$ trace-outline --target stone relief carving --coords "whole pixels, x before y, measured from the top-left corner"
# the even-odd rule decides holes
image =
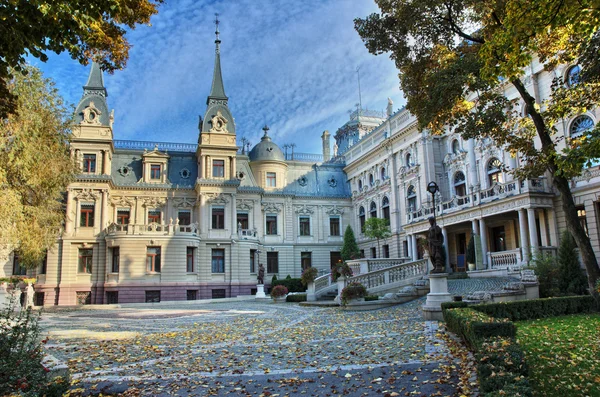
[[[261,203],[262,209],[263,212],[273,213],[277,213],[281,212],[282,206],[282,204],[278,203]]]
[[[94,101],[90,101],[90,104],[84,109],[83,114],[83,119],[81,123],[80,124],[96,125],[100,125],[100,121],[101,111],[95,107]]]
[[[344,212],[344,208],[340,208],[335,205],[331,207],[326,207],[326,210],[325,210],[328,215],[342,215]]]
[[[208,132],[215,133],[220,133],[227,132],[226,127],[228,120],[224,118],[221,112],[222,111],[217,111],[217,114],[211,118],[211,123],[212,127],[210,131]]]
[[[206,202],[212,204],[220,204],[224,205],[229,203],[230,200],[224,194],[216,193],[203,193],[202,195],[206,197]]]
[[[197,205],[197,200],[192,198],[182,197],[184,198],[174,198],[173,201],[173,206],[176,208],[191,208]]]
[[[113,206],[122,207],[133,207],[135,202],[133,198],[122,196],[113,196],[111,199],[111,203]]]
[[[100,196],[100,194],[92,189],[83,189],[75,195],[75,199],[82,201],[96,201]]]
[[[144,197],[143,199],[142,197],[143,206],[146,207],[159,208],[163,207],[166,203],[166,199],[157,197]]]
[[[240,210],[248,211],[252,209],[254,204],[253,201],[254,200],[242,199],[238,199],[236,203],[237,209]]]
[[[311,206],[304,205],[300,206],[295,206],[295,212],[302,215],[310,215],[314,213],[314,206]]]

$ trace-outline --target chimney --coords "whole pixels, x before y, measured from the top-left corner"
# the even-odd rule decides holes
[[[323,148],[323,162],[327,162],[331,159],[330,144],[330,135],[329,133],[326,129],[321,136],[322,140]]]

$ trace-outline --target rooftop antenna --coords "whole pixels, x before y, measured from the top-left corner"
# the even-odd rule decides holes
[[[357,67],[356,71],[357,73],[358,84],[359,102],[359,114],[362,109],[362,99],[361,95],[360,78],[360,67]]]
[[[219,53],[220,51],[220,50],[219,46],[221,42],[219,38],[219,26],[220,22],[218,18],[220,14],[216,13],[215,14],[215,19],[214,21],[216,28],[215,32],[216,38],[215,42],[216,46],[216,52]]]

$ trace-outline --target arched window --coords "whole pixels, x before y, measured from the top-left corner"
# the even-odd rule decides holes
[[[387,168],[383,167],[381,169],[380,175],[381,173],[381,180],[385,180],[386,178],[386,169]]]
[[[488,179],[489,187],[496,183],[503,183],[502,162],[496,158],[492,158],[488,163],[487,168]]]
[[[362,190],[363,186],[362,180],[359,179],[358,182],[358,189],[359,191]]]
[[[370,207],[370,217],[372,218],[376,218],[377,216],[377,207],[375,202],[371,202]]]
[[[382,201],[382,212],[383,218],[387,220],[389,224],[390,219],[389,200],[387,196],[384,196],[383,200]]]
[[[567,72],[566,79],[567,86],[571,87],[579,83],[580,81],[580,75],[581,69],[579,65],[574,65],[569,68]]]
[[[407,201],[408,211],[412,212],[416,210],[416,201],[417,199],[415,187],[411,185],[407,190]]]
[[[369,174],[369,182],[370,186],[373,186],[374,184],[374,179],[373,174]]]
[[[456,155],[457,154],[459,154],[460,150],[460,145],[458,139],[455,139],[452,143],[452,153]]]
[[[363,206],[362,205],[359,209],[359,215],[360,227],[361,233],[364,233],[365,223],[365,210]]]
[[[569,132],[571,138],[578,138],[584,135],[586,132],[591,130],[594,126],[594,122],[589,116],[585,115],[581,115],[576,117],[571,124]]]
[[[454,185],[455,195],[459,197],[462,197],[466,195],[466,181],[464,173],[460,171],[458,171],[454,176],[454,181],[453,179]]]
[[[412,157],[410,153],[409,152],[406,156],[405,160],[406,164],[406,167],[411,167],[413,165],[412,161]]]

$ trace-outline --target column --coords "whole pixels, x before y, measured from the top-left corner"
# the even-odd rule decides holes
[[[396,178],[397,168],[396,153],[391,153],[390,158],[391,158],[388,176],[389,176],[391,185],[390,210],[390,225],[392,233],[397,233],[399,230],[399,225],[401,224],[400,215],[400,207],[398,199],[398,186]]]
[[[107,150],[102,150],[102,174],[104,175],[108,174],[107,169],[108,171],[107,164]]]
[[[477,235],[479,235],[479,219],[473,219],[472,222],[472,231]]]
[[[412,244],[412,255],[413,261],[416,261],[418,259],[418,255],[417,238],[415,234],[413,234],[412,236],[411,234]]]
[[[406,237],[407,245],[407,249],[406,256],[412,258],[412,235],[407,235]]]
[[[526,264],[528,263],[530,258],[529,251],[529,245],[527,235],[527,226],[526,213],[525,209],[518,209],[519,221],[519,228],[520,242],[523,258],[523,263]]]
[[[472,138],[467,141],[468,154],[469,164],[469,177],[468,181],[471,186],[475,186],[479,184],[477,174],[474,139]]]
[[[531,251],[531,258],[533,259],[537,252],[539,247],[536,223],[535,210],[534,208],[528,208],[527,211],[528,220],[529,228],[529,235]]]
[[[539,214],[539,218],[541,239],[541,243],[542,247],[546,247],[550,245],[549,243],[547,230],[546,219],[546,210],[544,209],[540,209]]]
[[[76,234],[79,228],[81,212],[81,203],[79,199],[77,197],[76,199],[76,211],[74,219],[75,223],[75,230]]]
[[[441,228],[444,242],[445,260],[445,271],[448,273],[452,273],[452,270],[450,266],[449,250],[448,237],[447,228],[443,227]]]
[[[552,246],[558,246],[558,235],[556,217],[554,210],[555,209],[551,209],[547,211],[546,210],[548,228],[549,230],[549,244]]]
[[[102,193],[101,217],[100,226],[100,233],[106,227],[108,215],[108,190],[103,188]]]
[[[479,219],[480,228],[481,242],[482,251],[483,269],[487,269],[488,267],[488,261],[487,254],[488,256],[487,237],[487,229],[484,218]]]
[[[232,156],[231,165],[231,179],[235,179],[236,177],[237,170],[236,169],[236,157],[234,156]]]
[[[231,194],[231,238],[235,238],[238,236],[237,227],[237,213],[236,198],[236,194]]]
[[[65,230],[65,234],[69,235],[73,232],[73,228],[75,221],[74,217],[72,217],[73,196],[72,192],[69,188],[67,191],[66,209]]]

